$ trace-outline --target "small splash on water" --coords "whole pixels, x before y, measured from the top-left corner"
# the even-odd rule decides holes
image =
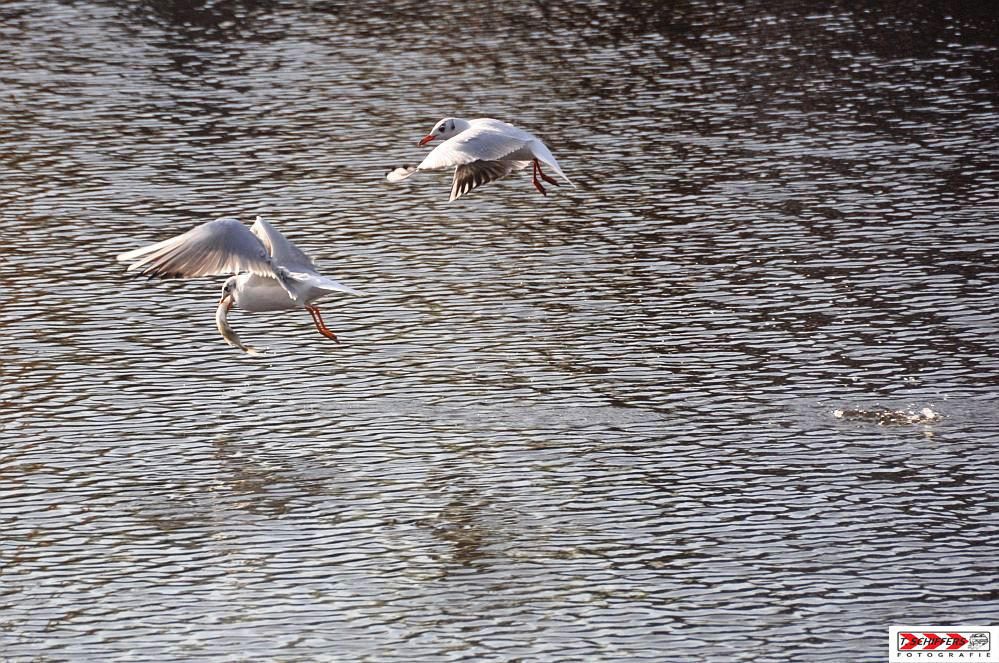
[[[930,407],[924,407],[918,410],[913,408],[903,409],[892,409],[875,407],[868,409],[837,409],[833,411],[833,416],[837,418],[855,421],[863,421],[875,423],[879,425],[898,425],[929,424],[934,423],[942,419],[942,415]]]

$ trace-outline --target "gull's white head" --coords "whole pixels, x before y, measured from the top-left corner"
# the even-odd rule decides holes
[[[220,308],[223,304],[227,304],[226,310],[230,310],[235,304],[235,298],[236,284],[238,276],[231,276],[224,282],[222,296],[219,302]]]
[[[431,132],[420,141],[419,145],[424,145],[438,138],[446,140],[468,129],[471,125],[467,120],[456,118],[445,118],[436,123]]]

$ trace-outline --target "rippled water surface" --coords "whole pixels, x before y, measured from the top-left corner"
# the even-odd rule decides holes
[[[890,623],[995,624],[999,613],[999,198],[999,20],[973,3],[762,2],[452,3],[353,4],[259,0],[100,2],[27,1],[0,4],[0,328],[0,657],[5,661],[101,660],[556,661],[880,661]],[[152,282],[127,276],[113,256],[220,216],[259,216],[271,220],[333,276],[367,294],[331,297],[321,307],[341,346],[319,336],[305,312],[231,315],[243,340],[270,350],[253,358],[223,344],[212,322],[222,278]],[[538,196],[525,174],[510,177],[448,204],[449,175],[419,174],[392,186],[383,175],[424,155],[416,140],[447,115],[506,118],[541,135],[575,183]]]

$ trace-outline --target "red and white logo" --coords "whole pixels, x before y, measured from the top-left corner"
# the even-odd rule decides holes
[[[996,647],[999,636],[999,626],[973,626],[959,625],[957,626],[892,626],[889,630],[889,661],[893,663],[905,661],[975,661],[981,663],[999,663],[999,652]]]
[[[912,650],[965,650],[988,651],[990,647],[989,632],[965,633],[950,632],[932,633],[918,633],[898,632],[899,642],[898,647],[899,651]]]

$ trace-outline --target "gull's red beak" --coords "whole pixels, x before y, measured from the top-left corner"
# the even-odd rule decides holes
[[[219,301],[218,305],[220,306],[227,302],[226,310],[228,311],[232,309],[234,305],[234,300],[230,294],[225,294]]]
[[[436,137],[435,135],[431,134],[424,137],[424,138],[420,140],[419,145],[422,146],[435,139]]]

